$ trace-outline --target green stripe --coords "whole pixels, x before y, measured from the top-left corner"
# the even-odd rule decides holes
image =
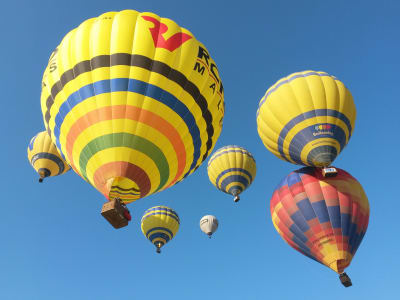
[[[80,154],[79,161],[80,171],[83,177],[89,180],[87,176],[86,169],[89,159],[98,152],[107,149],[117,147],[125,147],[139,151],[151,158],[156,165],[160,174],[160,183],[155,192],[161,189],[166,183],[169,177],[169,165],[167,160],[162,151],[154,144],[146,139],[136,135],[127,133],[113,133],[98,137],[89,142],[83,149]]]

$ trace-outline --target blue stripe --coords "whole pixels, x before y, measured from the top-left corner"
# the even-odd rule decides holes
[[[167,232],[170,236],[172,239],[174,235],[173,234],[170,230],[164,227],[155,227],[153,228],[152,228],[146,232],[146,237],[148,237],[150,233],[157,230],[161,230]]]
[[[82,87],[77,91],[71,94],[61,105],[55,119],[54,133],[58,149],[61,149],[59,138],[60,134],[60,128],[66,115],[77,105],[89,98],[94,96],[106,93],[126,91],[143,95],[154,99],[167,106],[179,115],[185,123],[191,135],[194,149],[193,160],[187,174],[195,167],[200,156],[201,142],[200,132],[193,115],[187,107],[173,95],[166,91],[156,86],[139,80],[126,78],[114,78],[116,79],[98,81]],[[97,99],[93,99],[90,101],[94,101]]]
[[[336,229],[337,228],[341,228],[340,208],[340,206],[339,205],[337,206],[327,206],[327,208],[331,224],[332,228]]]
[[[293,172],[289,174],[290,175],[286,177],[288,178],[286,178],[288,187],[290,187],[295,184],[301,182],[301,178],[300,174],[296,172]]]
[[[358,237],[357,242],[356,240],[354,247],[350,250],[353,252],[351,252],[354,256],[354,254],[357,250],[360,245],[363,238],[366,232],[365,231],[361,231],[358,235]]]
[[[226,191],[226,187],[230,184],[236,182],[242,183],[244,186],[245,189],[249,184],[248,180],[244,176],[238,175],[230,175],[232,176],[228,176],[222,181],[220,186],[219,189],[223,191]]]
[[[251,153],[244,149],[238,146],[226,146],[217,150],[215,154],[209,159],[208,166],[212,163],[211,162],[220,156],[225,154],[228,153],[232,153],[236,152],[237,153],[241,153],[248,156],[255,162],[255,160]],[[233,149],[235,148],[240,148],[238,149]],[[226,149],[226,151],[223,151],[224,149]]]
[[[307,243],[308,239],[304,234],[299,228],[296,223],[295,223],[291,225],[289,229],[294,235],[294,237],[298,238],[303,244]]]
[[[158,215],[164,215],[168,216],[172,218],[178,222],[178,224],[180,224],[179,219],[174,215],[169,213],[159,212],[154,212],[156,213],[152,213],[148,214],[142,218],[142,221],[146,219],[151,216]]]
[[[309,221],[315,218],[316,218],[315,212],[314,211],[311,205],[309,198],[306,198],[297,202],[297,206],[303,215],[306,220]]]
[[[157,238],[161,238],[165,240],[166,244],[170,239],[168,235],[164,233],[158,232],[159,233],[155,233],[149,236],[148,238],[152,243],[153,241],[153,240]]]
[[[303,129],[296,134],[293,138],[289,146],[289,153],[290,157],[295,163],[300,164],[304,164],[302,161],[300,156],[302,151],[306,144],[314,140],[317,140],[321,138],[330,138],[336,140],[340,145],[341,151],[345,147],[346,143],[346,136],[344,132],[340,127],[330,124],[333,127],[329,131],[333,132],[333,135],[325,134],[314,136],[313,134],[315,125],[309,126]],[[283,147],[280,152],[283,156]]]
[[[53,154],[45,152],[41,152],[36,154],[31,158],[31,163],[33,166],[35,162],[39,159],[47,159],[52,161],[57,165],[59,169],[57,175],[59,175],[63,173],[64,169],[64,162],[57,156]]]
[[[215,181],[215,185],[218,186],[220,185],[218,184],[221,177],[230,172],[238,171],[243,173],[247,175],[249,178],[251,183],[252,181],[252,175],[246,170],[242,168],[229,168],[220,173]]]
[[[300,249],[306,255],[314,259],[315,259],[313,255],[311,253],[310,248],[305,245],[305,244],[307,241],[307,240],[303,242],[303,241],[298,238],[298,237],[294,235],[290,240],[294,242]]]
[[[289,161],[283,151],[283,145],[287,135],[291,129],[295,127],[299,123],[311,118],[318,116],[328,116],[338,118],[346,124],[349,134],[348,140],[351,137],[352,127],[350,122],[348,118],[343,114],[335,110],[327,109],[319,109],[315,110],[312,110],[299,115],[291,120],[291,121],[287,123],[281,131],[278,140],[278,150],[282,157],[288,161]],[[332,124],[330,124],[337,128],[341,128]],[[309,126],[309,128],[313,128],[316,124],[313,126]]]
[[[347,213],[341,213],[341,225],[342,235],[345,236],[349,237],[349,232],[351,221],[351,215]]]
[[[145,215],[150,212],[160,211],[164,211],[170,213],[174,215],[179,219],[179,217],[177,213],[172,209],[167,207],[159,206],[155,206],[157,207],[153,207],[146,210],[144,214]]]
[[[305,218],[300,210],[298,210],[290,216],[292,220],[303,233],[304,233],[310,229],[310,228]]]
[[[322,201],[314,202],[313,201],[312,206],[317,217],[318,217],[319,223],[323,223],[331,221],[330,220],[326,204],[325,200],[320,200]]]
[[[354,251],[357,247],[358,246],[357,244],[359,236],[359,235],[357,232],[357,224],[355,223],[351,223],[350,228],[349,240],[348,242],[350,246],[351,252],[352,253],[354,253]]]
[[[262,99],[259,104],[259,108],[263,105],[266,100],[268,96],[272,94],[274,92],[281,86],[285,84],[289,83],[294,80],[301,77],[306,77],[314,75],[322,77],[326,76],[329,77],[334,78],[332,79],[337,80],[337,78],[324,72],[318,73],[314,71],[311,71],[311,72],[296,74],[297,75],[291,77],[288,79],[285,78],[274,87],[269,90]],[[259,110],[257,112],[257,117],[258,115]]]

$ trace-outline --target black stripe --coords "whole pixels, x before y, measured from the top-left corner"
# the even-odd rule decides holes
[[[122,191],[127,191],[125,192],[131,191],[140,192],[140,190],[135,188],[130,188],[128,189],[122,188],[118,186],[111,186],[112,189],[118,189]]]
[[[103,67],[109,67],[119,65],[140,67],[149,71],[157,73],[166,77],[180,86],[188,93],[190,94],[202,111],[202,116],[207,125],[207,129],[208,139],[206,143],[207,149],[205,154],[203,155],[202,162],[207,158],[208,153],[212,146],[212,138],[214,133],[214,129],[212,125],[212,116],[209,110],[207,101],[195,84],[187,79],[185,75],[162,62],[153,60],[147,57],[140,55],[133,55],[125,53],[118,53],[110,55],[103,55],[94,57],[90,60],[80,62],[71,69],[62,74],[60,80],[55,83],[51,89],[51,95],[47,98],[46,103],[47,110],[45,114],[45,120],[49,128],[50,110],[55,101],[53,100],[66,84],[82,73],[89,72],[95,69]]]

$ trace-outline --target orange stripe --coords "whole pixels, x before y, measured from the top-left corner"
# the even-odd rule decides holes
[[[113,119],[128,119],[140,122],[149,126],[157,130],[168,138],[174,149],[178,159],[178,166],[176,176],[169,185],[170,186],[176,182],[182,174],[184,170],[186,162],[186,153],[184,144],[178,131],[168,122],[156,114],[150,111],[133,106],[123,105],[116,105],[114,106],[108,106],[96,109],[87,113],[80,118],[71,126],[66,139],[67,143],[66,148],[67,155],[74,166],[74,163],[72,155],[72,150],[75,142],[80,133],[95,123]]]

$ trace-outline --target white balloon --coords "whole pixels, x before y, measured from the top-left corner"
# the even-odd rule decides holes
[[[205,233],[211,238],[211,235],[217,230],[218,226],[218,221],[216,217],[212,215],[207,215],[203,217],[202,217],[200,221],[200,229]]]

